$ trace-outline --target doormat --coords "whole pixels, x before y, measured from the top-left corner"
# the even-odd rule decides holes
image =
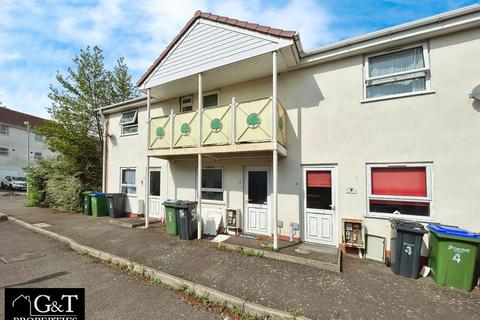
[[[257,237],[255,235],[247,234],[240,234],[240,235],[239,237],[243,238],[252,239],[256,239]]]
[[[210,241],[213,242],[219,243],[224,241],[230,238],[230,235],[220,234],[218,235]]]

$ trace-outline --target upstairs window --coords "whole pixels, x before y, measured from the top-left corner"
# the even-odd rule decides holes
[[[372,214],[382,214],[403,215],[429,217],[431,213],[432,192],[431,187],[431,164],[408,164],[404,165],[370,165],[367,167],[368,175],[368,198],[369,212]]]
[[[185,112],[192,111],[193,109],[193,96],[191,95],[183,97],[180,98],[180,110],[181,112]]]
[[[425,45],[423,45],[384,54],[378,55],[367,56],[365,62],[365,100],[387,97],[393,97],[417,93],[428,90],[429,83],[428,74],[429,70],[428,51]]]
[[[218,106],[219,102],[219,93],[217,92],[211,92],[203,95],[203,107],[206,108],[211,107]]]
[[[43,142],[43,136],[37,133],[35,133],[35,141],[42,142]]]
[[[202,195],[202,199],[209,200],[219,201],[223,201],[223,168],[206,168],[202,170],[202,186],[201,191]]]
[[[122,135],[130,135],[137,134],[138,132],[138,125],[137,110],[135,110],[131,111],[123,112],[120,120],[120,124],[122,127]]]
[[[1,124],[0,125],[0,135],[8,135],[9,133],[9,127],[7,125]]]
[[[4,147],[0,147],[0,156],[3,156],[8,157],[9,153],[9,149]]]

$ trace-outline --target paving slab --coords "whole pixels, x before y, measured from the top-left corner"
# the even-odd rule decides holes
[[[109,218],[95,218],[78,214],[62,214],[50,209],[22,207],[23,199],[0,198],[0,211],[31,223],[45,222],[51,225],[47,230],[71,237],[79,243],[123,257],[132,261],[137,261],[196,283],[225,292],[234,296],[265,306],[286,311],[299,310],[301,314],[314,319],[413,319],[418,318],[439,320],[460,318],[464,320],[477,319],[480,308],[480,290],[476,289],[468,294],[437,286],[429,277],[415,280],[394,275],[389,269],[380,264],[356,258],[346,257],[343,262],[343,272],[339,274],[309,266],[257,257],[248,257],[236,252],[218,250],[215,246],[203,240],[181,241],[177,237],[167,236],[164,225],[154,224],[149,229],[131,228],[124,228],[110,223]]]

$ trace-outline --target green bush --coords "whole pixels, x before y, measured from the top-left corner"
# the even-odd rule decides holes
[[[46,186],[46,202],[48,206],[56,208],[62,212],[80,212],[82,209],[82,202],[81,196],[82,188],[80,180],[75,176],[69,175],[67,176],[60,172],[49,174]]]
[[[44,160],[40,160],[29,166],[25,168],[26,174],[26,180],[28,187],[28,192],[26,202],[26,206],[44,206],[46,205],[45,201],[46,195],[45,191],[48,171],[48,161]]]
[[[80,212],[82,209],[82,191],[87,190],[89,186],[84,186],[76,170],[72,168],[64,158],[60,156],[56,156],[43,160],[38,161],[26,168],[26,178],[28,185],[28,194],[26,204],[28,206],[46,206],[56,208],[62,212]]]

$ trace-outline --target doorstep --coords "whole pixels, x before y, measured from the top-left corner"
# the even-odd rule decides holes
[[[120,218],[110,219],[110,223],[118,225],[124,227],[128,228],[132,228],[143,227],[145,224],[145,218],[135,217],[127,217],[123,218]],[[161,219],[149,218],[149,224],[154,224],[161,223]]]
[[[273,252],[273,243],[271,238],[260,237],[256,239],[243,238],[238,236],[232,236],[223,242],[218,243],[218,247],[236,251],[248,249],[253,249],[256,253],[260,253],[263,257],[316,267],[317,268],[340,273],[341,269],[342,254],[339,248],[328,247],[328,250],[314,250],[316,246],[308,245],[306,247],[304,243],[294,243],[282,240],[278,240],[279,249]]]

